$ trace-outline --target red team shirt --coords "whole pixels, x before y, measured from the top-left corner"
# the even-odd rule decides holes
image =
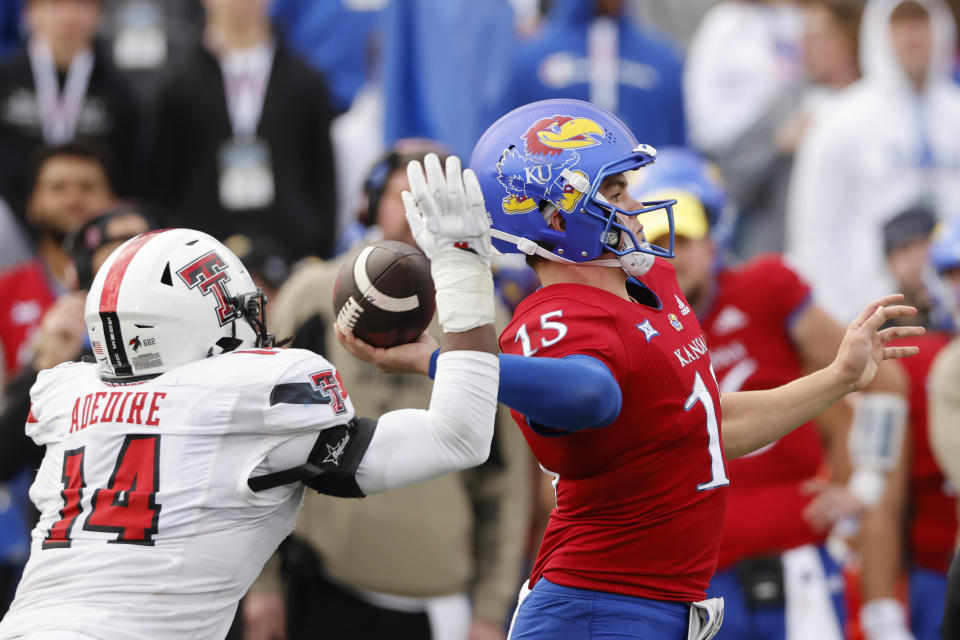
[[[910,471],[909,480],[909,548],[912,563],[924,568],[945,573],[948,569],[952,558],[957,529],[956,490],[945,478],[930,449],[928,421],[927,378],[935,355],[952,339],[950,334],[938,332],[918,337],[894,341],[890,344],[917,345],[920,349],[919,354],[899,361],[909,378]]]
[[[559,358],[579,353],[602,361],[617,379],[623,396],[620,416],[608,426],[570,433],[543,435],[532,428],[521,414],[513,415],[541,465],[559,476],[555,483],[557,506],[552,512],[529,583],[533,586],[542,576],[557,584],[670,601],[701,601],[715,568],[727,492],[719,434],[720,406],[718,391],[700,325],[680,292],[672,266],[660,258],[642,282],[660,298],[657,307],[625,300],[598,288],[574,284],[556,284],[538,290],[521,303],[499,341],[504,353]]]
[[[802,376],[801,361],[789,332],[790,323],[806,308],[810,298],[810,287],[777,256],[760,256],[737,268],[720,270],[717,276],[715,297],[701,320],[721,392],[771,389]],[[807,423],[773,444],[749,455],[727,462],[731,486],[718,564],[721,570],[745,558],[784,551],[805,544],[822,542],[825,536],[815,533],[800,514],[812,496],[800,494],[800,484],[817,474],[825,455],[814,423]]]
[[[29,341],[40,326],[43,315],[56,300],[57,294],[53,287],[45,266],[42,260],[36,259],[9,268],[0,275],[0,346],[2,346],[4,374],[8,378],[29,361],[32,354],[29,349]]]

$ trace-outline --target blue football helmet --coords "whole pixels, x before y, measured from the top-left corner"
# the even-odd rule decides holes
[[[943,276],[949,271],[960,269],[960,217],[953,220],[940,223],[934,232],[928,255],[930,266],[933,272],[927,280],[927,285],[931,298],[932,306],[931,313],[935,325],[942,328],[960,330],[960,288]]]
[[[673,201],[644,202],[642,209],[627,211],[610,203],[598,192],[605,178],[641,168],[655,161],[657,151],[652,147],[641,144],[616,116],[589,103],[568,98],[535,102],[513,110],[491,125],[478,141],[469,165],[476,172],[492,222],[493,244],[500,252],[534,254],[558,262],[585,262],[605,266],[621,266],[631,275],[642,275],[653,263],[653,256],[673,257]],[[666,249],[646,243],[643,238],[638,239],[617,217],[637,215],[665,208],[670,224],[670,244]],[[555,209],[566,221],[562,232],[551,228],[546,221]],[[614,254],[617,259],[595,260],[606,252]]]
[[[692,195],[699,201],[707,215],[712,237],[722,245],[730,236],[736,217],[735,208],[728,192],[720,170],[715,164],[691,149],[683,147],[666,147],[658,150],[657,162],[644,172],[638,181],[630,185],[629,193],[635,198],[641,199],[645,196],[677,190],[684,191]]]

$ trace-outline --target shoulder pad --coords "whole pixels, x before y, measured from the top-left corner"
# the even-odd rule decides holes
[[[172,370],[157,380],[163,385],[192,386],[197,388],[196,398],[205,395],[230,396],[220,403],[229,413],[217,412],[218,419],[228,420],[232,432],[281,433],[315,430],[329,424],[343,424],[354,417],[353,406],[336,370],[330,362],[311,351],[300,349],[245,349],[203,360]],[[215,398],[200,404],[209,405]]]
[[[63,430],[62,422],[57,420],[58,415],[64,409],[55,402],[62,398],[66,390],[73,390],[88,384],[99,382],[99,368],[95,363],[77,362],[68,362],[39,372],[36,380],[30,390],[31,407],[25,430],[26,435],[32,438],[39,446],[60,438],[57,434]]]

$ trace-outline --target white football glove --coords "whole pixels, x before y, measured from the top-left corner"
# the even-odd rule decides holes
[[[475,174],[469,169],[462,171],[459,158],[451,155],[446,161],[446,178],[437,156],[430,153],[425,158],[426,177],[420,162],[411,160],[407,168],[410,190],[402,193],[406,217],[416,242],[431,262],[431,272],[435,284],[438,318],[444,331],[452,333],[464,332],[494,322],[494,290],[490,266],[492,253],[489,218],[485,209],[482,193]]]

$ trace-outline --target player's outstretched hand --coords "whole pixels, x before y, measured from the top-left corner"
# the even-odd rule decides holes
[[[416,242],[431,261],[431,274],[435,283],[438,319],[445,333],[462,333],[494,323],[494,304],[493,281],[490,269],[492,254],[490,235],[490,221],[485,209],[481,188],[472,170],[462,170],[457,156],[447,158],[446,177],[436,154],[427,154],[423,164],[413,160],[407,167],[410,190],[402,193],[406,217]]]
[[[343,347],[358,359],[374,366],[384,373],[416,373],[428,375],[431,355],[439,345],[431,335],[425,331],[416,342],[404,344],[389,348],[381,348],[375,347],[357,338],[349,331],[344,332],[335,322],[334,329],[338,340]]]
[[[471,169],[462,170],[458,156],[448,156],[446,163],[446,176],[436,153],[426,155],[422,166],[419,161],[411,161],[406,168],[411,191],[403,191],[402,196],[406,218],[417,243],[426,256],[432,260],[441,252],[454,249],[462,249],[476,254],[489,265],[492,254],[489,219],[486,213],[482,193],[475,174]]]
[[[865,387],[874,377],[878,365],[882,360],[909,357],[920,352],[917,346],[906,346],[892,347],[886,346],[892,339],[923,335],[924,329],[918,326],[897,326],[880,329],[889,319],[914,315],[918,312],[914,307],[894,304],[903,300],[903,294],[891,294],[873,302],[863,309],[857,318],[849,325],[836,357],[832,365],[849,385],[848,391],[857,391]]]

